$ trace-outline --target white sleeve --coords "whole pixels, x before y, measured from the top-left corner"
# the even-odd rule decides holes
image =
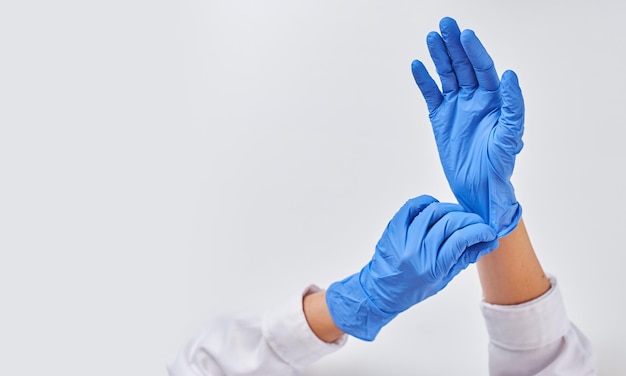
[[[326,355],[335,351],[343,346],[347,339],[347,334],[334,343],[323,342],[312,332],[303,313],[302,300],[303,296],[320,290],[315,286],[309,286],[302,295],[296,295],[281,304],[268,310],[264,314],[254,313],[243,313],[210,321],[197,336],[182,349],[174,363],[168,367],[170,376],[266,375],[292,375]]]
[[[550,276],[551,289],[543,295],[531,301],[519,305],[507,306],[495,305],[482,302],[481,306],[490,338],[489,351],[489,363],[490,375],[566,375],[570,376],[587,375],[596,375],[595,363],[590,343],[584,335],[567,317],[560,291],[554,278]]]

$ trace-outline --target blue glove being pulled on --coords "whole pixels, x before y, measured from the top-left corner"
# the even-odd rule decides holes
[[[496,232],[477,215],[465,212],[461,205],[439,202],[431,196],[421,196],[410,200],[402,207],[389,223],[377,245],[372,259],[360,272],[330,286],[326,293],[326,300],[332,319],[341,330],[355,337],[369,341],[374,339],[382,327],[403,311],[443,289],[460,271],[497,247]]]
[[[473,31],[467,29],[461,33],[455,19],[445,18],[440,21],[441,36],[435,32],[428,33],[427,44],[442,85],[442,92],[419,60],[412,62],[413,76],[426,101],[442,165],[449,184],[459,203],[468,210],[478,214],[497,231],[499,237],[505,236],[516,227],[521,217],[521,207],[516,199],[510,179],[514,170],[515,157],[523,147],[524,104],[517,77],[513,71],[506,71],[500,80],[497,75],[493,61]]]

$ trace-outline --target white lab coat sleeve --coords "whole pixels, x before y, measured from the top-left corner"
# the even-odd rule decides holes
[[[303,313],[302,302],[303,296],[320,290],[315,286],[310,286],[301,294],[296,294],[284,302],[262,313],[251,312],[215,319],[209,322],[198,335],[181,350],[176,360],[168,368],[169,376],[274,375],[293,375],[324,356],[341,348],[347,340],[347,334],[332,344],[321,340],[312,332]]]
[[[555,278],[550,277],[551,289],[543,295],[531,301],[519,305],[505,306],[490,304],[482,301],[481,306],[490,339],[489,348],[489,363],[490,375],[498,376],[511,375],[565,375],[572,376],[596,374],[595,363],[590,343],[583,333],[569,320],[566,314],[561,294]]]

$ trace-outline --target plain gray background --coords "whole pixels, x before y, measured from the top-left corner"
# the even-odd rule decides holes
[[[624,2],[614,1],[307,1],[201,1],[123,0],[93,1],[4,1],[0,10],[0,375],[163,375],[179,349],[211,316],[274,303],[314,282],[323,287],[359,270],[370,258],[387,221],[408,198],[427,193],[447,201],[453,200],[440,167],[424,103],[410,73],[411,60],[421,57],[432,70],[424,39],[444,15],[456,18],[462,28],[474,29],[494,58],[498,70],[514,69],[519,75],[527,106],[525,146],[517,161],[514,182],[532,240],[545,269],[558,277],[570,317],[593,341],[602,375],[619,375],[626,370],[623,339],[626,334],[624,231],[624,103],[626,35],[623,30]],[[478,307],[481,293],[474,266],[469,268],[441,293],[399,316],[370,344],[351,338],[346,347],[310,369],[307,374],[485,375],[487,338]]]

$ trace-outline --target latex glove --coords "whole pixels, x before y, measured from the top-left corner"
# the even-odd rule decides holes
[[[516,198],[510,179],[514,170],[515,157],[523,147],[524,104],[517,77],[513,71],[506,71],[499,80],[493,61],[473,31],[465,30],[461,33],[454,19],[445,18],[440,21],[441,35],[431,31],[427,37],[427,44],[441,82],[441,92],[422,63],[416,59],[412,64],[413,76],[422,93],[427,105],[442,165],[449,184],[458,201],[468,210],[478,214],[497,231],[499,237],[505,236],[515,228],[521,217],[521,208]]]
[[[465,212],[459,204],[440,203],[431,196],[421,196],[410,200],[402,207],[389,223],[377,245],[372,259],[360,272],[330,286],[326,293],[326,300],[332,319],[341,330],[355,337],[370,341],[374,339],[381,328],[401,312],[441,290],[463,269],[497,247],[496,235],[493,229],[484,223],[478,215]]]

